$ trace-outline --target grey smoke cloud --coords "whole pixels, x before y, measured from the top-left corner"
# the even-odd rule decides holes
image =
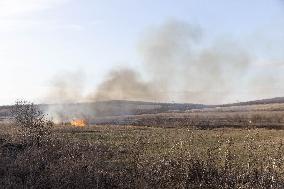
[[[44,100],[50,103],[72,103],[80,101],[84,98],[83,95],[85,79],[84,76],[85,74],[81,71],[76,71],[70,72],[64,71],[66,72],[61,72],[56,74],[52,79],[50,82],[50,89],[47,95]]]
[[[182,22],[172,21],[154,30],[143,39],[140,45],[140,52],[143,58],[146,72],[149,73],[153,83],[158,83],[167,92],[168,96],[182,102],[215,103],[222,103],[235,89],[236,85],[239,85],[240,79],[245,73],[250,63],[250,57],[248,53],[237,44],[230,42],[217,42],[205,48],[201,45],[203,37],[203,32],[200,28],[192,26]],[[154,88],[159,90],[158,85]]]
[[[271,88],[274,93],[279,87],[279,82],[284,81],[283,77],[279,77],[279,73],[275,72],[274,76],[267,75],[263,77],[263,71],[257,73],[251,69],[255,60],[248,50],[244,48],[238,43],[231,40],[218,40],[211,43],[206,43],[206,39],[205,32],[199,27],[190,25],[186,23],[178,21],[169,21],[157,27],[150,29],[142,38],[138,45],[138,52],[142,62],[142,69],[138,70],[129,68],[114,69],[109,72],[94,92],[85,96],[82,93],[83,82],[80,78],[76,78],[76,74],[62,74],[54,79],[53,83],[56,89],[51,92],[54,99],[60,99],[65,102],[84,100],[100,101],[107,100],[134,100],[157,101],[173,101],[215,104],[220,103],[231,102],[232,97],[237,98],[235,94],[251,94],[257,96],[262,90],[262,88]]]
[[[119,69],[113,70],[109,73],[105,79],[98,87],[94,95],[91,94],[90,97],[93,100],[97,101],[116,100],[151,100],[155,99],[157,95],[154,91],[154,86],[152,86],[152,83],[148,83],[144,81],[138,71],[127,68],[122,68],[124,69]]]

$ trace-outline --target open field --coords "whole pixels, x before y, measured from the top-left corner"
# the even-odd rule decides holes
[[[179,112],[151,114],[136,115],[122,116],[113,116],[98,118],[94,119],[91,123],[99,124],[132,125],[140,126],[163,127],[195,127],[201,129],[226,128],[263,128],[284,129],[284,111],[269,111],[265,110],[261,111],[226,111],[220,108],[221,109],[209,110],[211,111],[200,109],[202,110],[194,110],[186,112]]]
[[[283,144],[284,130],[220,128],[205,130],[186,127],[174,128],[150,127],[143,126],[93,125],[83,128],[76,128],[68,126],[56,126],[52,132],[52,136],[47,139],[39,146],[25,146],[21,141],[18,130],[10,125],[1,125],[1,185],[5,187],[13,187],[17,188],[26,187],[44,188],[48,186],[52,188],[283,188],[284,184]]]
[[[123,126],[109,125],[96,125],[85,128],[79,128],[61,127],[56,129],[56,132],[63,134],[66,138],[106,144],[114,147],[118,147],[123,151],[131,148],[133,144],[137,144],[140,151],[139,155],[142,157],[155,157],[168,154],[169,155],[178,155],[189,152],[193,150],[201,155],[205,155],[208,149],[214,148],[214,149],[218,147],[218,153],[222,153],[227,146],[227,142],[231,141],[231,147],[233,147],[240,156],[238,157],[242,159],[250,152],[244,151],[249,143],[253,142],[250,147],[256,147],[260,156],[269,153],[273,154],[274,148],[272,147],[279,147],[284,139],[284,130],[262,129],[246,129],[224,128],[220,128],[208,130],[203,130],[187,128],[158,128],[138,126],[133,126],[127,125]]]
[[[6,188],[284,188],[284,182],[284,112],[281,108],[282,104],[234,107],[216,107],[159,113],[152,113],[137,115],[103,116],[92,119],[86,127],[76,127],[66,124],[59,124],[48,127],[48,122],[24,113],[24,117],[19,117],[20,125],[13,122],[9,122],[4,118],[0,128],[0,185]],[[33,122],[26,122],[30,117]],[[38,126],[40,130],[33,130]],[[25,108],[30,106],[21,106]]]

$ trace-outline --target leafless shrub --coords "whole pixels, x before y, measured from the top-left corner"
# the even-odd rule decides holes
[[[37,106],[32,103],[25,101],[17,101],[13,107],[11,111],[15,125],[21,128],[21,132],[23,137],[25,141],[31,143],[29,144],[34,144],[38,145],[42,142],[43,138],[45,138],[50,134],[51,128],[53,125],[52,121],[48,120],[45,115]]]

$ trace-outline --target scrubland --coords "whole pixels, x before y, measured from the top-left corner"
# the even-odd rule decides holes
[[[1,125],[1,148],[0,185],[5,188],[280,188],[284,187],[283,147],[282,140],[284,136],[284,130],[220,128],[216,129],[198,129],[190,127],[172,128],[137,126],[98,125],[79,128],[55,126],[50,135],[44,137],[39,145],[29,144],[24,140],[20,130],[12,125]]]
[[[16,113],[12,122],[8,122],[0,124],[0,188],[284,188],[284,149],[283,140],[284,136],[282,112],[265,111],[259,112],[214,112],[210,111],[198,112],[168,113],[133,116],[122,116],[99,120],[97,124],[91,124],[85,127],[78,128],[66,125],[55,125],[51,122],[33,105],[18,103],[16,107]]]

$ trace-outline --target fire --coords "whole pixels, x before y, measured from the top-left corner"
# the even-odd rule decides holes
[[[87,121],[82,119],[75,119],[77,120],[73,120],[70,122],[72,126],[79,127],[85,127],[87,125]]]

